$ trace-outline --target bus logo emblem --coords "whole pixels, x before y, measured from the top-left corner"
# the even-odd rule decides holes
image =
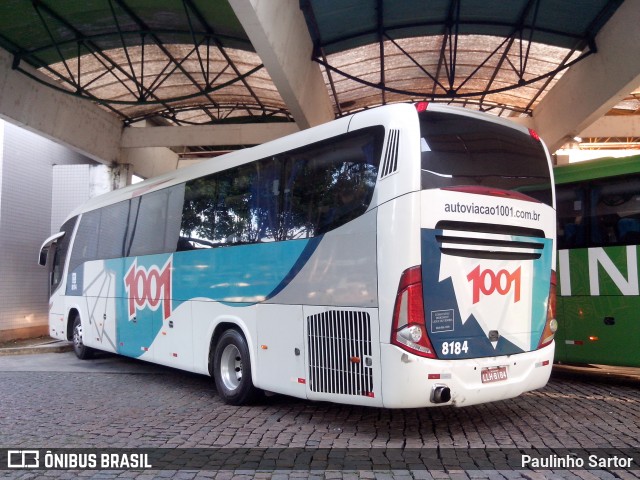
[[[479,302],[481,293],[487,297],[497,291],[497,293],[503,296],[510,292],[513,285],[514,288],[514,303],[517,303],[520,299],[521,273],[521,266],[510,274],[505,268],[496,273],[489,269],[481,270],[479,265],[467,275],[468,281],[472,283],[473,295],[473,305]]]
[[[156,266],[152,266],[148,270],[144,267],[138,267],[136,258],[124,278],[125,287],[128,297],[128,312],[130,320],[134,318],[137,310],[148,308],[153,311],[157,310],[162,302],[163,321],[171,316],[171,295],[172,273],[172,255],[161,269]]]

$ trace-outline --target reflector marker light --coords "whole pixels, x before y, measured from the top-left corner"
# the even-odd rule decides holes
[[[303,378],[299,378],[297,379],[298,383],[302,384],[306,384],[306,379]]]
[[[538,133],[534,130],[530,128],[528,129],[529,133],[532,138],[537,141],[541,141],[541,139]]]
[[[546,361],[536,363],[535,366],[535,368],[539,368],[542,367],[547,366],[551,363],[550,362],[549,360],[544,360]]]
[[[427,109],[429,102],[423,101],[421,102],[417,102],[415,105],[415,107],[418,113],[425,111]]]
[[[570,345],[582,345],[585,343],[581,340],[565,340],[565,344]]]
[[[598,341],[599,339],[599,337],[595,336],[589,336],[589,340],[592,341]]]
[[[428,378],[429,380],[446,379],[451,379],[451,374],[449,373],[441,373],[443,374],[437,373],[433,373],[435,374],[428,374]]]
[[[148,347],[141,347],[141,350],[146,352],[148,351]]]

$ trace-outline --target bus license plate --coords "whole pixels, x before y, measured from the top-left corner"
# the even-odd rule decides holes
[[[483,368],[481,372],[481,377],[482,383],[488,383],[502,381],[508,378],[506,365],[501,367],[493,367]]]

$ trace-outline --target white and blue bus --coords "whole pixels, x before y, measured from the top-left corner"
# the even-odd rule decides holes
[[[435,104],[394,105],[363,111],[254,148],[242,150],[91,199],[68,218],[59,232],[44,242],[39,262],[50,267],[50,336],[73,341],[77,357],[87,358],[98,349],[212,376],[222,399],[231,404],[247,404],[262,390],[308,399],[394,408],[476,404],[512,397],[547,384],[553,362],[555,321],[555,215],[552,171],[548,153],[535,132],[493,116]]]

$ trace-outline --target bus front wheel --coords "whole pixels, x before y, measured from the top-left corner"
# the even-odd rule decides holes
[[[75,354],[80,359],[84,360],[92,358],[94,352],[91,348],[84,345],[83,340],[83,332],[81,319],[79,315],[77,315],[74,320],[73,325],[73,346]]]
[[[249,350],[245,339],[241,333],[233,328],[224,332],[219,339],[215,349],[213,374],[217,390],[225,403],[232,405],[243,405],[249,403],[255,399],[257,391],[253,384],[252,380]]]

